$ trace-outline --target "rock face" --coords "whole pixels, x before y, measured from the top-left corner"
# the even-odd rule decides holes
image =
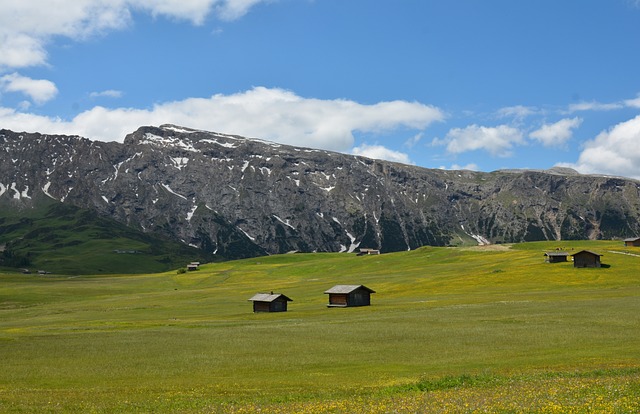
[[[574,170],[473,172],[434,170],[320,150],[281,145],[259,140],[164,125],[160,127],[142,127],[125,138],[124,143],[103,143],[78,137],[31,134],[0,130],[0,204],[15,209],[35,207],[45,197],[91,209],[146,232],[156,232],[230,259],[293,251],[353,251],[359,247],[377,248],[384,252],[412,249],[425,245],[447,245],[473,242],[488,243],[575,239],[591,239],[634,236],[640,233],[640,183],[630,179],[579,175]]]

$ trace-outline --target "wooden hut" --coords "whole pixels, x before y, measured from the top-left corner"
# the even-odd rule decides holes
[[[546,252],[545,255],[545,262],[550,263],[552,263],[567,262],[568,260],[569,253],[564,251],[556,251],[552,252]]]
[[[634,238],[630,238],[624,239],[625,246],[630,247],[640,247],[640,237],[632,237]]]
[[[574,263],[574,267],[579,268],[586,268],[588,267],[593,268],[597,268],[601,267],[601,262],[600,257],[603,255],[590,251],[586,250],[582,250],[572,255]]]
[[[360,248],[358,253],[357,254],[358,256],[369,255],[380,255],[380,250],[376,249],[368,248]]]
[[[253,312],[287,312],[287,302],[293,300],[282,294],[270,292],[271,293],[260,293],[256,294],[248,300],[253,302]]]
[[[345,307],[366,306],[370,305],[370,294],[376,292],[362,285],[336,285],[330,289],[324,292],[324,293],[329,295],[329,302],[328,307]]]

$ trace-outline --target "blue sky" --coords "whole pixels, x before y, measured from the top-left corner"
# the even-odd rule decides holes
[[[493,170],[505,168],[547,169],[560,164],[587,173],[640,177],[640,0],[245,0],[16,0],[0,3],[0,128],[31,132],[75,134],[102,141],[121,141],[139,126],[166,123],[386,159],[431,168]]]

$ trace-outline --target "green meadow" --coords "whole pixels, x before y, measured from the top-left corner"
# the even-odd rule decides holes
[[[126,275],[44,275],[0,274],[0,413],[217,412],[517,412],[639,412],[640,403],[640,248],[627,248],[619,241],[564,241],[463,248],[426,247],[413,251],[361,257],[351,254],[290,254],[203,265],[195,272]],[[369,307],[328,309],[326,290],[336,284],[362,284],[376,291]],[[574,269],[572,263],[545,264],[543,252],[561,247],[573,253],[585,248],[603,254],[601,269]],[[249,298],[257,292],[280,292],[293,299],[287,312],[253,314]]]

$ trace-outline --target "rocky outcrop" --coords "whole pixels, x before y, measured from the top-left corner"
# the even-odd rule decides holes
[[[640,233],[640,183],[630,179],[579,175],[574,170],[473,172],[434,170],[320,150],[281,145],[265,141],[165,125],[160,127],[142,127],[126,137],[123,144],[99,142],[77,137],[19,133],[0,129],[0,202],[15,209],[32,208],[44,197],[90,209],[146,232],[159,233],[230,259],[293,251],[352,251],[360,247],[378,248],[384,252],[412,249],[425,245],[514,242],[537,240],[590,239],[634,236]]]

